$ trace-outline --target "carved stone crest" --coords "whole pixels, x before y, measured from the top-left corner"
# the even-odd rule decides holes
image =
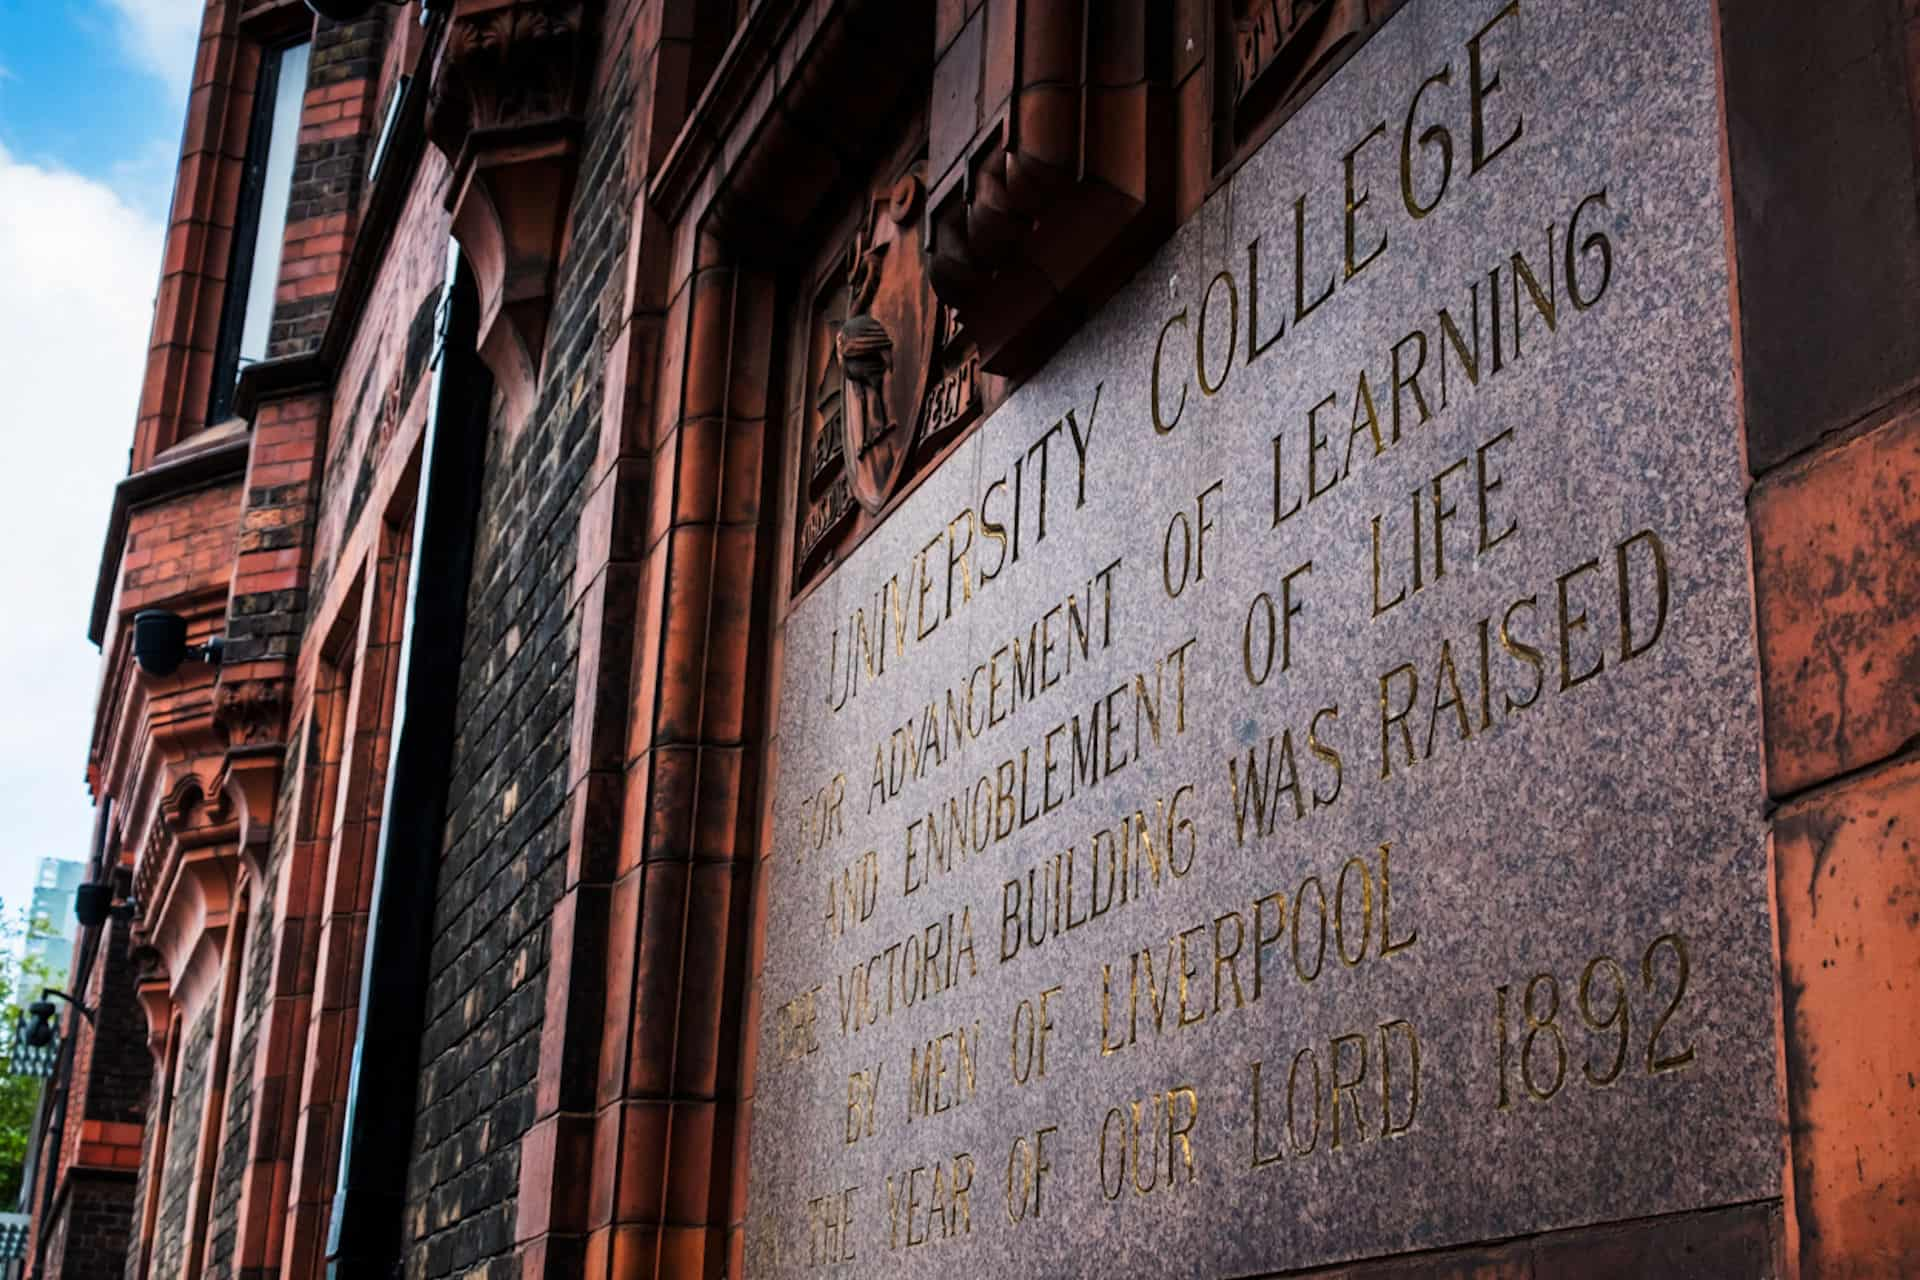
[[[896,180],[888,194],[872,202],[854,243],[848,282],[848,313],[834,340],[842,374],[841,424],[843,453],[853,495],[870,515],[879,513],[905,472],[927,386],[933,346],[935,302],[924,273],[921,238],[922,184],[915,173]]]
[[[828,260],[807,321],[806,374],[807,426],[801,449],[799,523],[795,560],[796,583],[805,583],[863,536],[910,476],[937,457],[980,412],[980,359],[954,311],[937,300],[928,275],[924,241],[925,184],[918,164],[870,198],[847,243]]]
[[[1363,0],[1232,0],[1233,58],[1231,62],[1233,103],[1260,111],[1288,99],[1336,50],[1366,25],[1367,7]]]
[[[940,457],[981,411],[981,360],[957,313],[934,295],[925,257],[925,184],[920,162],[869,198],[848,239],[825,260],[808,314],[804,347],[806,431],[801,442],[801,496],[795,554],[795,586],[817,577],[876,526],[879,516],[911,477]]]

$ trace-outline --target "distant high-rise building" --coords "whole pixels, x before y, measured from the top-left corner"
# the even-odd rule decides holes
[[[86,878],[86,864],[76,861],[42,857],[31,897],[23,955],[31,963],[23,968],[21,999],[28,999],[30,987],[35,995],[39,986],[63,987],[70,969],[77,922],[74,913],[76,889]]]

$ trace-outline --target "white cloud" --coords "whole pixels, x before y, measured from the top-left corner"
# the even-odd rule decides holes
[[[179,164],[180,141],[175,135],[157,134],[136,145],[130,138],[124,153],[113,165],[108,175],[110,186],[137,210],[164,218],[170,204]]]
[[[183,93],[190,79],[204,7],[202,0],[108,0],[121,20],[119,36],[133,62]]]
[[[84,774],[100,659],[84,635],[113,486],[124,473],[134,426],[162,245],[162,226],[104,185],[76,174],[18,160],[0,146],[0,458],[0,707],[0,772],[11,801],[0,809],[0,897],[10,909],[22,904],[28,879],[40,856],[85,857],[92,816]]]

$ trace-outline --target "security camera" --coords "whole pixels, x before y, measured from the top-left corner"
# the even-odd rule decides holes
[[[148,609],[139,611],[134,615],[133,656],[144,672],[151,676],[162,677],[173,674],[185,659],[192,658],[215,665],[221,660],[222,639],[213,637],[204,645],[189,645],[186,640],[187,624],[183,617],[168,610]]]
[[[115,892],[112,883],[86,882],[76,886],[74,905],[76,919],[84,927],[98,927],[110,919],[131,920],[137,912],[137,904],[131,899],[117,904],[113,901]]]
[[[113,894],[112,885],[88,882],[80,884],[75,891],[74,907],[77,920],[84,927],[96,927],[105,922],[111,909]]]

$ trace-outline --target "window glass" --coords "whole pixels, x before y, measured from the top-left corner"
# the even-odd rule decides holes
[[[271,115],[266,123],[265,154],[259,209],[251,258],[252,266],[245,294],[245,312],[238,354],[238,369],[266,357],[283,241],[287,222],[291,184],[310,49],[305,43],[291,46],[279,52]]]

